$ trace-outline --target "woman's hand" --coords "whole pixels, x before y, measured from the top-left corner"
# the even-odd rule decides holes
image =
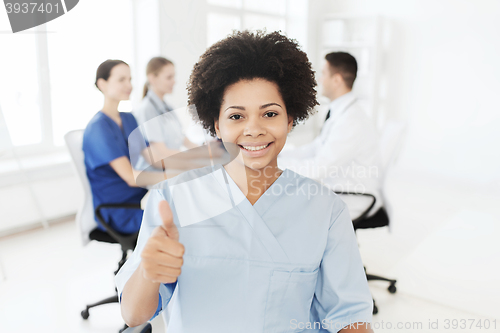
[[[175,282],[181,273],[181,269],[183,262],[184,247],[179,241],[179,235],[178,230],[173,221],[173,215],[171,210],[167,201],[163,200],[159,204],[158,208],[162,219],[162,225],[154,229],[143,250],[141,255],[141,259],[140,269],[144,278],[152,282],[161,283],[171,283]]]

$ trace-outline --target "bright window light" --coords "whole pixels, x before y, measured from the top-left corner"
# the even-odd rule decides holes
[[[216,42],[224,38],[228,35],[231,34],[233,29],[239,30],[241,26],[241,21],[239,16],[235,15],[215,13],[208,13],[207,18],[207,41],[209,46]]]
[[[241,8],[242,4],[242,0],[207,0],[208,4],[213,5],[227,7],[237,8]]]
[[[244,9],[276,15],[286,15],[286,0],[244,0]]]
[[[5,119],[13,146],[19,146],[40,143],[42,139],[40,111],[40,99],[38,85],[38,79],[36,50],[35,33],[27,33],[9,34],[0,34],[0,43],[2,51],[0,53],[0,109]]]
[[[280,30],[285,33],[286,27],[286,22],[284,18],[280,19],[276,19],[276,18],[263,15],[246,14],[244,21],[244,29],[255,30],[259,29],[260,30],[266,29],[267,33]]]
[[[54,145],[63,145],[64,134],[71,130],[84,128],[95,113],[99,111],[103,103],[103,96],[94,85],[96,70],[99,64],[108,59],[121,59],[133,67],[133,28],[132,1],[116,0],[88,0],[79,2],[77,7],[63,16],[48,23],[47,30],[53,32],[48,34],[48,43],[51,89],[51,97]],[[124,108],[130,112],[129,107]]]

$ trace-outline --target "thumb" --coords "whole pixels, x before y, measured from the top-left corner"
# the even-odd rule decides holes
[[[160,202],[158,207],[161,219],[162,219],[162,227],[165,231],[168,237],[176,240],[177,242],[179,239],[179,235],[178,230],[173,220],[173,215],[170,207],[167,201],[164,200],[160,201]]]

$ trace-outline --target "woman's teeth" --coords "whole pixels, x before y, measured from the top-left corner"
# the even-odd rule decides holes
[[[267,145],[257,146],[241,146],[245,149],[251,151],[256,151],[261,150],[267,147],[270,144],[265,144]]]

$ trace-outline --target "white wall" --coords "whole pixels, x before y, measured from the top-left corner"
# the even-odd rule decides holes
[[[465,185],[498,193],[500,182],[500,104],[497,97],[500,90],[500,19],[500,2],[493,0],[476,1],[472,0],[338,0],[322,2],[327,13],[379,14],[388,22],[390,30],[388,37],[390,47],[383,60],[383,70],[388,76],[388,116],[408,119],[410,125],[407,145],[401,157],[400,167],[435,178],[461,182]]]
[[[0,175],[0,236],[13,233],[34,227],[40,226],[43,219],[50,221],[70,216],[76,213],[83,201],[83,191],[80,183],[69,163],[61,163],[38,168],[26,170],[24,175],[18,171]]]
[[[206,0],[188,0],[184,1],[168,0],[160,0],[160,28],[161,54],[174,62],[176,70],[176,84],[173,92],[169,99],[175,107],[181,107],[186,106],[187,96],[186,85],[193,67],[206,48]]]
[[[134,22],[134,60],[133,77],[133,84],[134,88],[132,93],[133,95],[134,106],[139,105],[143,97],[143,88],[146,81],[146,68],[147,64],[151,58],[161,55],[160,46],[160,25],[159,21],[160,17],[159,4],[159,0],[132,0],[134,10],[133,14]]]

